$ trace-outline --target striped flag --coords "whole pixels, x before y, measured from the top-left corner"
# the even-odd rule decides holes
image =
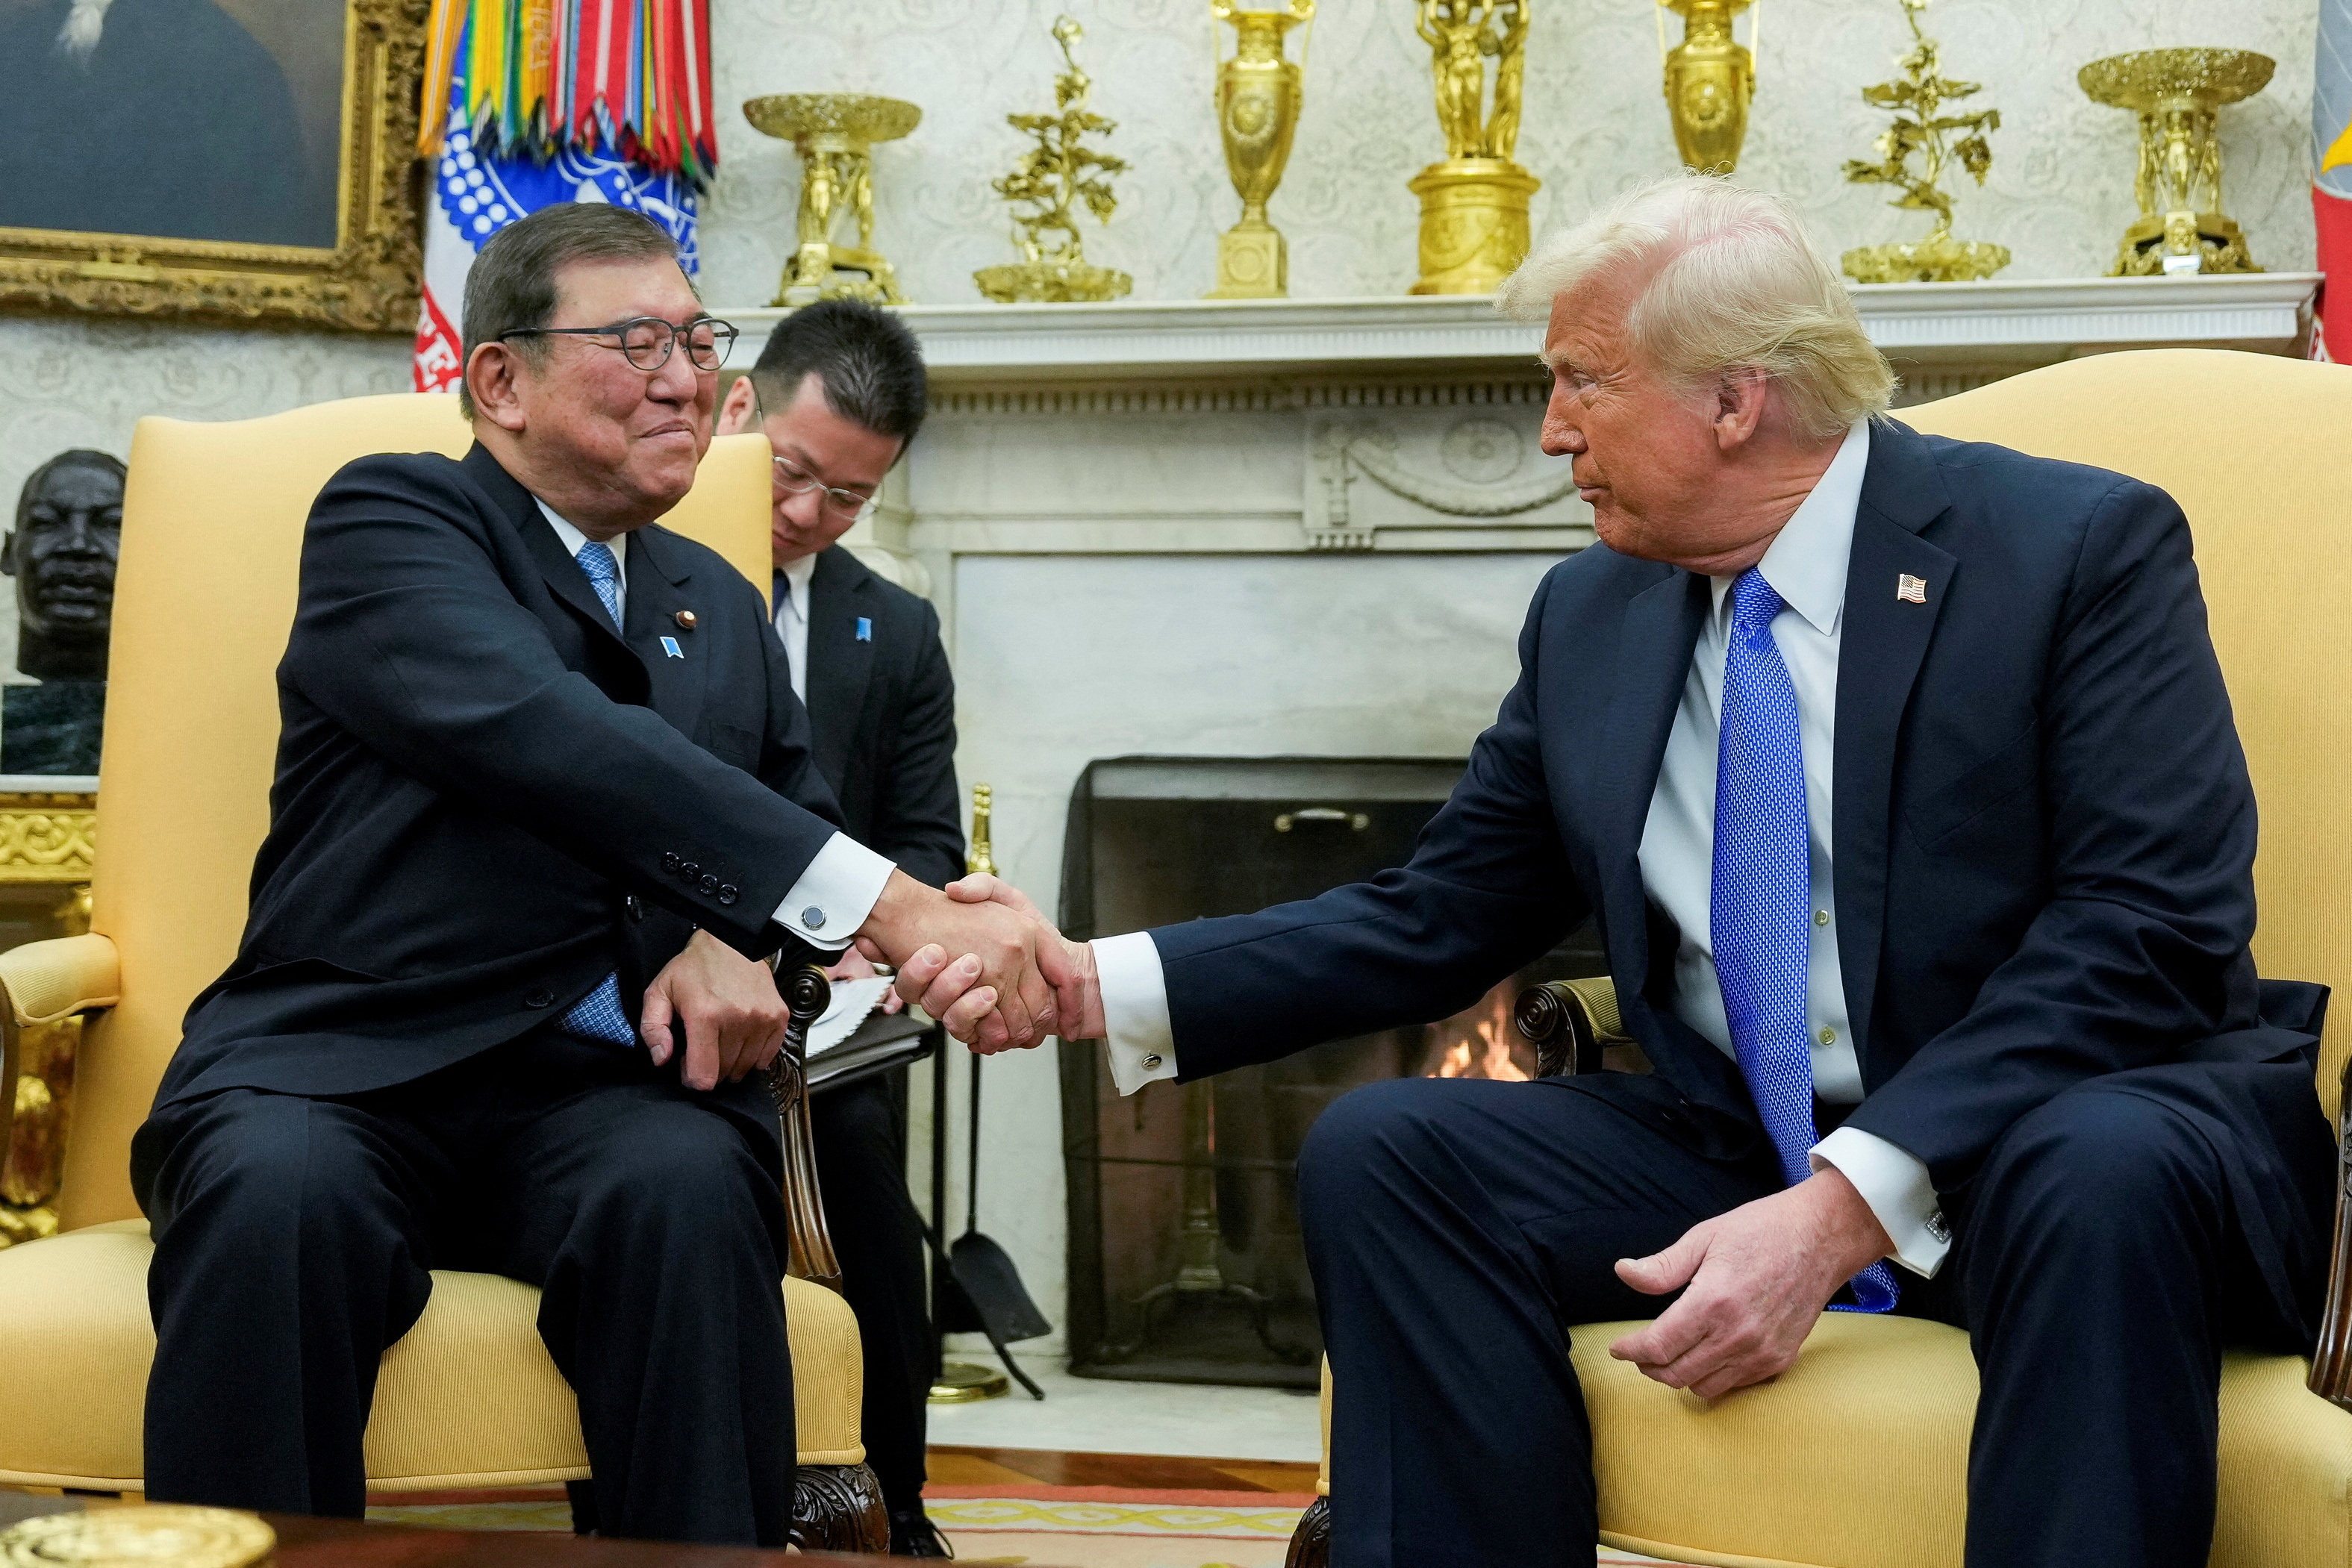
[[[2310,353],[2315,360],[2331,360],[2330,344],[2347,348],[2347,359],[2352,359],[2352,0],[2319,0],[2313,103],[2314,204],[2318,268],[2326,275],[2315,308]],[[2344,280],[2341,288],[2334,285],[2339,273]]]
[[[422,300],[413,383],[419,392],[454,391],[462,374],[461,307],[466,277],[478,248],[505,225],[541,207],[566,201],[604,202],[640,212],[662,225],[680,245],[688,271],[695,271],[696,193],[709,184],[717,159],[709,72],[709,0],[435,0],[427,33],[426,101],[444,105],[444,113],[425,116],[418,152],[430,161],[432,197],[426,204]]]

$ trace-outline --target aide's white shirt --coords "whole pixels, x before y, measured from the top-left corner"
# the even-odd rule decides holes
[[[830,952],[845,949],[871,913],[896,865],[837,831],[820,849],[773,915],[774,921],[810,945]],[[588,538],[541,500],[536,503],[566,550],[575,558]],[[626,538],[614,551],[617,568],[616,593],[625,625],[626,602]],[[805,624],[803,621],[801,653],[792,661],[796,695],[803,688],[802,664],[805,655]]]
[[[781,570],[785,590],[777,595],[773,617],[775,628],[786,650],[793,691],[805,706],[811,585],[817,557],[814,553],[798,559]]]
[[[1811,846],[1814,923],[1809,956],[1808,1024],[1816,1092],[1828,1103],[1858,1103],[1864,1091],[1848,1019],[1838,950],[1830,839],[1836,685],[1847,566],[1869,443],[1867,422],[1856,422],[1829,467],[1760,560],[1759,570],[1788,604],[1771,626],[1797,697]],[[1644,889],[1682,932],[1675,965],[1675,1012],[1695,1030],[1731,1055],[1732,1047],[1709,938],[1715,795],[1720,705],[1729,624],[1731,576],[1711,579],[1713,613],[1703,623],[1667,743],[1638,854]],[[1908,1152],[1860,1129],[1841,1126],[1812,1148],[1814,1168],[1834,1164],[1852,1182],[1894,1240],[1895,1260],[1923,1275],[1933,1275],[1948,1249],[1949,1236],[1925,1166]],[[1096,941],[1113,1079],[1123,1094],[1177,1071],[1161,965],[1147,933]]]

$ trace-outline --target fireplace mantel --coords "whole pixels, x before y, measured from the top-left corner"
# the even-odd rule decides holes
[[[1500,318],[1486,296],[1244,301],[1132,301],[1065,305],[917,304],[899,312],[921,340],[933,380],[945,390],[1007,383],[1153,382],[1275,376],[1318,378],[1523,371],[1531,362],[1534,334],[1528,326]],[[2059,279],[1854,286],[1851,290],[1872,336],[1893,358],[1922,365],[2017,369],[2108,349],[2188,345],[2286,353],[2298,342],[2319,274],[2281,273],[2173,277]],[[782,311],[750,308],[719,312],[761,342]]]

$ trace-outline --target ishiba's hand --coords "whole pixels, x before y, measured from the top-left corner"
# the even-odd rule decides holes
[[[824,971],[829,980],[837,982],[877,977],[878,971],[866,956],[854,946],[843,951],[839,962]],[[893,1015],[902,1010],[906,1003],[894,987],[885,990],[877,1009],[884,1015]]]
[[[1684,1296],[1646,1328],[1614,1342],[1610,1353],[1655,1380],[1710,1399],[1777,1375],[1791,1364],[1823,1308],[1843,1283],[1894,1249],[1885,1231],[1844,1175],[1829,1166],[1796,1186],[1695,1226],[1672,1246],[1648,1258],[1618,1260],[1615,1272],[1630,1286],[1647,1294],[1664,1294],[1687,1284]]]
[[[1035,1045],[1055,1030],[1055,993],[1037,967],[1038,926],[1034,922],[992,902],[959,901],[894,871],[868,917],[856,933],[858,947],[869,956],[887,959],[902,970],[918,953],[935,948],[942,960],[964,963],[965,988],[985,989],[988,1000],[961,1020],[971,1031],[967,1041],[991,1051]],[[902,980],[900,995],[911,994]]]
[[[743,956],[707,932],[698,930],[646,988],[639,1031],[656,1066],[667,1064],[677,1051],[677,1035],[685,1036],[681,1081],[690,1089],[708,1092],[723,1078],[731,1082],[771,1063],[783,1040],[790,1014],[768,966]]]
[[[990,874],[975,873],[947,885],[947,896],[960,903],[997,904],[1030,921],[1035,929],[1038,969],[1054,991],[1054,1006],[1064,1039],[1101,1039],[1106,1031],[1092,945],[1067,941],[1021,891]],[[983,1055],[1005,1047],[988,1043],[980,1036],[994,998],[978,981],[978,969],[968,960],[951,958],[946,950],[933,945],[911,956],[898,972],[898,992],[941,1020],[952,1035]]]

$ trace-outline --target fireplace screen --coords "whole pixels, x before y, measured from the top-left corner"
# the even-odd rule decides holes
[[[1327,1043],[1274,1062],[1185,1085],[1161,1081],[1121,1099],[1094,1042],[1064,1043],[1061,1062],[1070,1218],[1069,1330],[1073,1373],[1118,1378],[1315,1387],[1322,1347],[1295,1205],[1295,1160],[1307,1131],[1327,1105],[1353,1087],[1395,1076],[1528,1077],[1533,1051],[1510,1025],[1510,1002],[1524,985],[1606,970],[1587,929],[1450,1019]],[[1459,760],[1129,758],[1092,763],[1073,792],[1061,907],[1068,934],[1080,938],[1249,910],[1312,894],[1402,863],[1463,771]]]

